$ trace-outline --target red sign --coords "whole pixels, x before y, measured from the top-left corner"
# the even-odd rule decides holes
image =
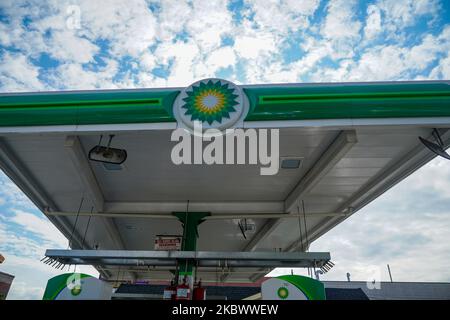
[[[176,251],[181,249],[181,245],[182,237],[180,236],[166,236],[162,235],[160,236],[156,236],[155,241],[155,245],[154,249],[156,250],[167,251]]]

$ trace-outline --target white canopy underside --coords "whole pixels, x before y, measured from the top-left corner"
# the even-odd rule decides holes
[[[136,217],[135,213],[171,215],[173,211],[185,211],[189,200],[189,212],[209,212],[213,215],[232,215],[235,219],[210,219],[199,225],[198,251],[287,251],[300,250],[307,234],[310,243],[384,192],[396,183],[432,159],[434,155],[419,142],[418,136],[429,138],[434,125],[425,122],[421,124],[386,124],[299,127],[293,126],[280,129],[280,157],[300,157],[302,161],[299,169],[280,169],[277,175],[263,176],[259,174],[261,165],[173,165],[170,156],[175,142],[170,141],[171,130],[162,125],[158,130],[129,126],[110,127],[104,134],[114,133],[113,147],[127,149],[128,158],[120,171],[107,170],[101,163],[88,161],[85,154],[99,142],[99,133],[78,127],[76,131],[65,128],[50,130],[43,128],[31,132],[30,128],[0,133],[0,166],[41,210],[65,213],[65,215],[47,215],[66,237],[73,237],[73,248],[81,248],[85,233],[84,247],[92,249],[119,250],[153,250],[155,236],[162,234],[182,234],[181,223],[175,219]],[[221,280],[230,282],[251,281],[265,274],[268,270],[205,270],[198,275],[205,281]],[[129,266],[121,272],[120,278],[149,279],[170,279],[172,275],[164,268],[147,270]],[[246,232],[246,240],[238,225],[238,215],[258,214],[258,218],[248,218],[256,225],[256,230]],[[307,232],[299,218],[280,219],[272,216],[283,213],[298,214],[298,203],[304,200]],[[74,229],[75,215],[83,197],[82,212],[94,212],[87,230],[88,216],[80,216]],[[104,275],[115,279],[117,275],[116,267],[105,267]],[[442,137],[446,146],[450,141],[450,132],[445,132]],[[271,214],[272,218],[265,218],[262,214]],[[112,217],[115,212],[121,216]]]

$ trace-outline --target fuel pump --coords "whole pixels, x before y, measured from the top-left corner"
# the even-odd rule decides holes
[[[206,288],[202,287],[201,284],[201,280],[199,280],[196,286],[193,291],[193,300],[206,300]]]
[[[176,287],[174,284],[174,280],[172,280],[169,286],[167,286],[164,290],[163,295],[163,299],[168,300],[175,300],[176,292]]]
[[[187,285],[187,280],[186,276],[185,276],[182,283],[177,285],[176,288],[176,296],[175,300],[190,300],[190,289],[188,283]]]

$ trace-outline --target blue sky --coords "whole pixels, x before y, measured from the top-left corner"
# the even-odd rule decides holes
[[[2,0],[0,4],[0,92],[56,90],[186,86],[201,78],[220,77],[238,83],[322,82],[396,80],[450,79],[450,0],[383,0],[363,1],[341,0],[246,0],[218,1],[210,0],[188,1],[38,1]],[[450,165],[442,160],[436,159],[313,244],[312,250],[332,251],[336,266],[325,279],[344,280],[346,272],[350,272],[353,279],[365,280],[378,272],[382,280],[388,279],[384,264],[390,263],[395,281],[450,281],[450,238],[447,234],[450,226]],[[0,178],[0,250],[7,258],[0,270],[17,275],[11,291],[11,298],[41,298],[46,280],[57,272],[39,262],[46,247],[67,247],[67,242],[3,174]]]

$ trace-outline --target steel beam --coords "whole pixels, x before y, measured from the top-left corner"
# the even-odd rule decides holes
[[[46,256],[56,261],[68,264],[99,264],[113,266],[154,266],[175,267],[178,261],[183,260],[195,261],[197,266],[202,267],[238,268],[285,267],[310,267],[315,266],[319,267],[330,261],[330,254],[326,252],[221,252],[199,251],[137,251],[115,250],[46,250]]]
[[[321,156],[311,169],[302,178],[297,185],[288,196],[285,201],[285,211],[290,212],[294,210],[297,202],[300,199],[319,183],[322,178],[341,160],[357,141],[356,132],[353,130],[348,130],[344,131],[341,131],[336,138]]]
[[[80,177],[85,190],[87,191],[87,194],[95,208],[99,212],[103,211],[104,201],[103,194],[87,158],[78,136],[68,136],[65,141],[64,147]],[[101,220],[107,232],[115,247],[124,250],[125,246],[113,218],[105,217]],[[131,275],[133,279],[137,275]]]
[[[357,141],[356,132],[353,130],[345,130],[340,132],[330,145],[310,170],[304,175],[285,200],[285,205],[284,212],[290,212],[294,211],[297,201],[310,191],[336,164],[340,160],[341,160]],[[273,219],[269,219],[260,230],[260,231],[253,236],[249,243],[244,247],[243,251],[252,251],[256,249],[257,245],[274,231],[278,227],[282,220],[278,218]]]
[[[418,141],[417,145],[413,149],[400,159],[374,177],[355,194],[338,208],[337,211],[352,208],[346,216],[325,218],[318,226],[309,232],[309,243],[315,240],[319,237],[327,230],[329,230],[362,208],[421,167],[437,156],[435,155]],[[442,135],[442,139],[446,148],[450,147],[450,129],[446,129],[448,130]],[[293,251],[298,250],[300,242],[294,242],[288,247],[287,251]]]
[[[284,213],[284,201],[246,201],[224,202],[201,202],[189,201],[189,210],[193,212],[205,212],[225,214],[240,214],[243,212],[250,213]],[[182,212],[186,211],[187,201],[171,201],[169,202],[154,201],[150,202],[104,202],[104,212],[119,213],[161,213],[170,214],[173,212]]]
[[[348,131],[341,131],[335,139],[327,149],[321,156],[314,166],[310,169],[291,192],[285,201],[285,208],[284,212],[291,212],[297,200],[312,189],[320,180],[323,176],[331,170],[335,165],[350,149],[357,141],[355,131],[350,130]],[[247,245],[243,249],[243,251],[251,251],[255,250],[259,242],[265,239],[270,233],[274,231],[281,222],[280,218],[271,219],[265,223],[258,233],[256,233]]]
[[[28,170],[23,165],[6,143],[0,137],[0,167],[5,173],[34,204],[45,214],[46,211],[53,210],[60,210],[57,206],[47,194],[44,189],[39,184]],[[70,237],[75,248],[82,248],[83,245],[80,234],[75,230],[71,230],[67,217],[61,216],[52,216],[46,215],[48,218],[55,226],[68,240]],[[100,268],[98,268],[100,274],[105,277],[110,277],[111,275],[108,271],[104,271]],[[91,249],[90,245],[85,247]]]
[[[88,195],[92,202],[95,207],[96,211],[103,211],[104,198],[95,176],[92,170],[88,160],[78,137],[76,136],[68,136],[65,141],[64,147],[81,179],[82,183],[86,190]]]
[[[177,219],[174,215],[163,213],[125,213],[121,212],[116,213],[106,212],[79,212],[81,213],[73,212],[63,212],[49,211],[45,214],[52,216],[93,216],[98,217],[121,218],[138,218],[161,219],[169,219],[173,220]],[[277,218],[284,219],[304,217],[303,214],[270,213],[253,213],[251,214],[244,213],[240,214],[213,214],[202,219],[207,220],[218,220],[241,219],[264,219]],[[343,216],[347,213],[339,212],[332,212],[328,213],[306,213],[306,217],[314,218],[321,217]]]
[[[86,156],[78,136],[67,136],[64,147],[74,166],[81,178],[83,185],[97,212],[103,211],[104,199],[103,194]],[[121,249],[125,249],[123,241],[113,219],[105,217],[102,221],[108,234],[113,242],[115,247]],[[46,214],[52,215],[51,210]]]

